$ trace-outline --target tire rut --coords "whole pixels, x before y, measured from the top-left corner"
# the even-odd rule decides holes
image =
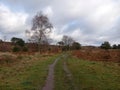
[[[64,56],[64,60],[65,59],[63,63],[63,68],[66,74],[66,77],[67,75],[69,82],[70,80],[71,86],[73,89],[71,90],[78,90],[78,89],[73,80],[73,78],[72,74],[68,68],[66,62],[68,56],[66,56],[68,55]]]

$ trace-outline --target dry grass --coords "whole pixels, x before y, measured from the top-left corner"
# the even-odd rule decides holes
[[[13,54],[9,53],[0,53],[0,64],[9,64],[13,63],[17,61],[17,56]]]
[[[16,55],[8,53],[4,53],[2,54],[1,52],[1,56],[7,55],[7,57],[9,56],[14,57],[16,61],[15,60],[13,64],[13,62],[9,64],[3,65],[2,63],[0,66],[0,90],[37,90],[42,88],[45,82],[48,70],[48,66],[53,62],[56,57],[55,55],[53,56],[46,55],[42,55],[38,53],[37,53],[33,55],[18,55],[18,54]],[[9,60],[8,58],[7,60]],[[12,59],[13,61],[13,58]]]
[[[90,50],[83,50],[73,51],[73,55],[76,56],[81,59],[91,60],[100,61],[109,61],[120,62],[120,50],[108,50],[96,49],[92,49]]]

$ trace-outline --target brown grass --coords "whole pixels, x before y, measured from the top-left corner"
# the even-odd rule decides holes
[[[17,61],[17,56],[13,54],[9,53],[0,53],[0,64],[8,64],[13,63]]]
[[[92,49],[90,50],[83,50],[73,51],[73,55],[78,57],[78,58],[90,60],[101,61],[109,61],[120,62],[120,50],[111,50],[113,49],[109,50],[97,49]]]

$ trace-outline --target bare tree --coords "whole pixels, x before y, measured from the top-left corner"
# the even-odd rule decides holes
[[[62,39],[62,40],[64,44],[64,46],[68,45],[67,40],[68,40],[68,36],[64,35]]]
[[[32,21],[32,24],[31,33],[28,31],[25,32],[30,35],[30,40],[38,44],[39,53],[41,51],[40,47],[41,49],[41,44],[48,43],[47,35],[51,32],[51,30],[53,27],[49,20],[47,16],[42,14],[42,12],[38,12],[34,17]]]
[[[66,49],[70,49],[70,45],[71,47],[74,41],[72,37],[64,35],[62,39],[63,42]]]
[[[71,46],[74,41],[72,37],[64,35],[62,39],[63,42],[65,46],[67,45]]]

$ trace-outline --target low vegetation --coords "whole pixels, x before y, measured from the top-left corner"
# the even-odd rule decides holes
[[[120,73],[120,65],[119,67],[118,63],[108,62],[101,62],[91,61],[83,60],[76,58],[71,57],[67,60],[67,64],[72,74],[74,79],[73,79],[77,87],[82,90],[120,90],[120,79],[119,81]]]
[[[99,90],[119,90],[120,88],[120,84],[119,86],[120,80],[119,81],[120,74],[120,69],[119,62],[115,63],[116,62],[107,62],[103,60],[103,61],[85,60],[75,56],[72,52],[72,54],[63,53],[58,61],[55,67],[55,73],[54,71],[55,76],[54,81],[54,90]],[[37,53],[33,55],[21,54],[22,55],[7,53],[0,53],[0,90],[41,90],[45,84],[46,78],[48,74],[48,66],[53,63],[55,59],[59,57],[59,55],[48,54],[44,54],[40,55],[41,54]],[[65,70],[65,62],[66,64],[66,65],[71,74],[69,77],[69,75]]]
[[[85,50],[84,49],[80,50],[76,50],[72,52],[73,55],[81,59],[91,60],[92,61],[103,61],[109,62],[113,61],[111,62],[116,62],[120,63],[120,50],[119,49],[113,50],[115,49],[107,50],[97,48],[93,49],[89,49]]]
[[[17,61],[17,56],[10,53],[1,53],[0,56],[0,65],[4,65],[2,64],[7,65],[11,65],[9,64],[13,63]]]
[[[110,62],[101,61],[101,62],[94,61],[84,60],[74,57],[70,55],[66,58],[61,58],[58,62],[55,69],[55,89],[53,90],[119,90],[120,88],[120,79],[119,81],[120,73],[120,67],[118,63]],[[68,68],[72,76],[68,76],[64,69],[64,62],[66,62]],[[71,79],[68,78],[71,77]]]
[[[4,54],[1,55],[4,56],[5,56],[4,62],[4,64],[1,64],[0,65],[0,90],[37,90],[42,88],[45,82],[48,71],[48,65],[52,63],[56,57],[54,54],[54,56],[52,55],[53,56],[47,55],[41,55],[37,54],[33,55],[18,55],[16,56],[12,54],[10,54],[11,56],[8,56],[10,55],[4,53]],[[14,61],[14,64],[13,62],[9,63],[8,61]],[[13,60],[18,60],[16,61]],[[5,64],[6,63],[7,61],[7,64]],[[10,57],[12,56],[12,58]]]

